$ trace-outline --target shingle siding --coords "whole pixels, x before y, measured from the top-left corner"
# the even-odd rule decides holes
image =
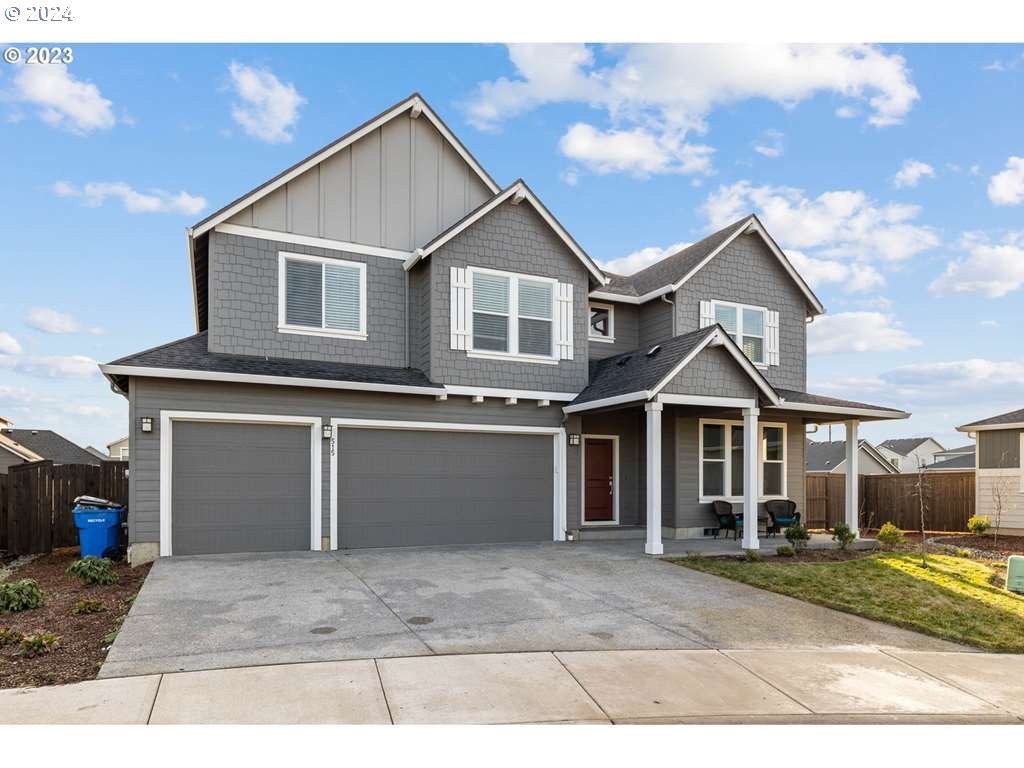
[[[211,236],[209,252],[209,349],[213,352],[313,360],[343,361],[360,364],[402,367],[408,364],[405,343],[406,308],[404,271],[401,260],[355,254],[328,249],[213,232]],[[367,340],[360,340],[282,333],[278,329],[278,256],[281,251],[367,263]]]
[[[746,373],[725,349],[718,347],[705,349],[669,382],[662,391],[667,394],[688,394],[743,398],[756,398],[758,394],[757,387]]]
[[[408,365],[425,371],[429,370],[430,360],[431,326],[431,299],[430,290],[431,286],[430,275],[431,261],[418,263],[409,273],[409,329],[408,336],[410,348]]]
[[[564,392],[580,392],[587,383],[587,348],[586,344],[588,275],[584,266],[529,205],[506,202],[462,232],[431,255],[431,345],[430,374],[434,381],[447,384]],[[573,284],[573,318],[574,356],[572,360],[560,360],[557,365],[469,358],[466,352],[450,349],[450,268],[474,266],[552,278]]]
[[[677,334],[685,333],[699,327],[699,301],[704,300],[722,300],[765,307],[780,312],[780,365],[769,367],[763,374],[773,386],[806,391],[806,298],[758,235],[740,235],[699,271],[676,292]]]
[[[596,360],[601,359],[636,349],[640,346],[640,308],[635,305],[613,303],[614,343],[588,340],[590,360]],[[589,313],[587,319],[589,334]]]
[[[672,313],[673,309],[671,305],[659,298],[640,305],[639,347],[645,347],[659,341],[697,329],[697,325],[685,328],[681,327],[673,334]]]

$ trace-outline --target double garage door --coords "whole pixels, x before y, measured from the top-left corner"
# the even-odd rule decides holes
[[[552,539],[554,495],[553,444],[551,435],[454,431],[427,431],[339,427],[335,463],[338,547],[349,548],[542,541]],[[173,427],[172,536],[174,555],[305,550],[311,548],[311,455],[308,425],[245,424],[179,421]]]

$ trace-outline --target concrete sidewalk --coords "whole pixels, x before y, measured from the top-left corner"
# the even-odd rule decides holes
[[[507,653],[393,658],[275,665],[104,679],[64,686],[0,691],[0,723],[355,723],[359,724],[454,723],[769,723],[863,722],[1024,723],[1024,656],[953,652],[819,649],[815,650],[647,650]]]

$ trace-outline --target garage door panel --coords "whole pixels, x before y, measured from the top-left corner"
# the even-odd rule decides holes
[[[460,432],[339,429],[338,505],[340,547],[428,545],[550,540],[551,534],[554,486],[552,440],[551,436]]]
[[[172,550],[175,555],[309,550],[311,537],[310,430],[306,426],[176,421],[172,433]]]

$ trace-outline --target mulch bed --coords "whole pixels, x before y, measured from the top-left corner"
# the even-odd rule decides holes
[[[996,539],[990,534],[979,536],[969,534],[967,535],[942,536],[934,538],[933,543],[960,548],[964,548],[1005,555],[1024,555],[1024,536],[1014,536],[1000,535]]]
[[[107,636],[119,627],[149,571],[149,565],[132,568],[121,562],[114,565],[119,581],[109,586],[86,586],[77,578],[64,573],[79,556],[77,547],[56,550],[16,569],[6,580],[36,579],[46,601],[42,607],[14,613],[0,614],[0,628],[11,628],[26,634],[44,630],[60,637],[60,647],[47,654],[33,658],[15,657],[16,646],[0,646],[0,688],[49,685],[94,679],[108,651]],[[87,598],[103,600],[107,611],[93,614],[75,615],[70,612],[76,603]]]

